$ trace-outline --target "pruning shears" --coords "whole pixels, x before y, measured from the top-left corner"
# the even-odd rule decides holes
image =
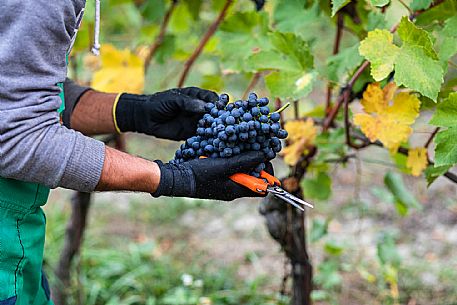
[[[264,195],[270,193],[276,197],[290,204],[303,212],[304,210],[303,206],[311,208],[315,208],[313,205],[291,194],[282,188],[281,187],[281,182],[275,177],[264,171],[261,171],[259,179],[255,177],[247,174],[241,173],[237,173],[231,176],[230,175],[230,179],[235,182],[246,187],[255,192]]]

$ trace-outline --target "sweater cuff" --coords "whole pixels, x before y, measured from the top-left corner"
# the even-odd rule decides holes
[[[77,138],[73,151],[69,159],[60,183],[61,187],[73,189],[83,192],[90,192],[94,191],[100,179],[104,163],[105,155],[105,146],[103,142],[87,137],[82,136]],[[84,171],[80,170],[83,166]]]

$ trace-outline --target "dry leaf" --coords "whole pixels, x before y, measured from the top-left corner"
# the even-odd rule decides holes
[[[305,121],[298,120],[286,122],[284,127],[287,131],[289,135],[288,138],[288,145],[283,149],[281,153],[284,157],[284,161],[288,164],[293,166],[297,163],[300,158],[314,143],[316,137],[317,131],[316,127],[314,126],[314,122],[310,117]]]
[[[359,126],[364,134],[373,142],[377,140],[381,141],[391,152],[396,152],[400,144],[408,139],[412,131],[411,126],[419,114],[420,101],[416,96],[406,92],[401,92],[395,95],[396,87],[394,83],[387,84],[382,90],[377,82],[369,85],[363,95],[362,104],[366,113],[361,113],[354,115],[354,123]]]
[[[91,85],[94,89],[105,92],[117,92],[142,93],[144,88],[144,65],[142,60],[128,49],[123,50],[119,50],[110,44],[101,46],[101,68],[94,73]]]
[[[408,154],[406,166],[411,170],[411,174],[414,176],[420,176],[423,170],[427,167],[428,163],[427,156],[427,149],[425,148],[416,148],[412,149],[409,149]]]

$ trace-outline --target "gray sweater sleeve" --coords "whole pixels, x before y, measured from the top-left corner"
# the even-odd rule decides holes
[[[61,103],[59,96],[60,90],[56,83],[65,81],[66,71],[65,57],[76,25],[76,16],[84,6],[84,0],[51,1],[47,0],[1,0],[0,6],[0,176],[25,181],[41,183],[52,188],[60,186],[81,191],[93,191],[99,181],[104,161],[104,147],[103,143],[62,126],[57,111]]]

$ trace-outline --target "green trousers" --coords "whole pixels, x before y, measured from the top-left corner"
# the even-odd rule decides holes
[[[49,193],[49,189],[37,184],[22,182],[0,177],[0,305],[48,305],[53,304],[50,298],[50,292],[48,283],[42,269],[45,234],[46,219],[41,206],[45,204]]]

